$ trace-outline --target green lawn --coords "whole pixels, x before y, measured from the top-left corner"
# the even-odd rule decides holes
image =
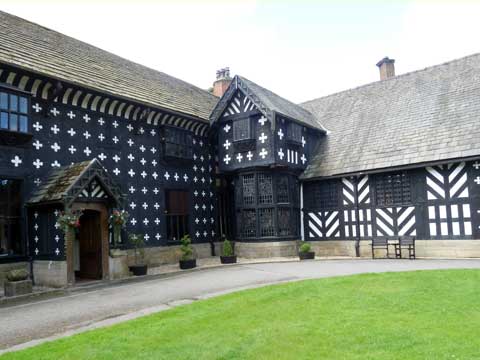
[[[304,281],[249,290],[198,302],[110,327],[81,334],[15,353],[7,354],[1,359],[116,359],[293,359],[480,359],[480,270],[451,270],[372,274]]]

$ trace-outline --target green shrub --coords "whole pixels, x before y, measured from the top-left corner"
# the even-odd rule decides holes
[[[307,242],[302,242],[302,244],[299,249],[299,252],[302,253],[307,253],[311,251],[311,244]]]
[[[144,248],[145,244],[144,239],[144,235],[142,234],[136,234],[132,233],[128,235],[128,237],[129,243],[133,246],[134,250],[135,260],[135,265],[139,265],[144,262],[144,257],[145,253]]]
[[[190,236],[187,234],[180,239],[181,245],[180,250],[181,248],[182,254],[181,260],[189,260],[193,259],[193,249],[191,245],[191,240]]]
[[[229,240],[225,238],[225,239],[223,242],[222,255],[225,256],[233,256],[234,254],[234,250],[232,244]]]
[[[13,269],[8,272],[6,276],[7,280],[13,282],[18,281],[22,281],[28,279],[29,275],[29,273],[27,270],[23,269]]]

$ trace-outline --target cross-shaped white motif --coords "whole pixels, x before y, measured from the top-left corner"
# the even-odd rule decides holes
[[[195,171],[196,172],[198,168],[195,164],[193,167],[194,172]]]
[[[144,218],[143,222],[145,225],[146,227],[149,223],[149,220],[146,218]]]
[[[197,217],[195,220],[196,225],[197,224],[198,225],[200,221]]]
[[[158,241],[161,237],[161,236],[158,232],[155,236],[155,237],[157,240]]]
[[[132,186],[131,185],[129,189],[128,189],[131,194],[132,192],[132,194],[137,190]],[[130,170],[132,170],[131,168]],[[133,174],[135,174],[134,172]]]
[[[154,205],[154,206],[157,211],[160,207],[160,206],[156,201]]]
[[[477,160],[472,166],[476,169],[474,170],[479,170],[480,168],[480,164]]]
[[[199,143],[201,148],[202,146],[203,148],[203,142],[201,139]],[[203,160],[202,159],[202,161],[203,161]]]
[[[302,154],[301,158],[300,158],[302,162],[302,164],[305,164],[306,160],[307,162],[307,157],[306,159],[305,154]]]
[[[196,189],[194,192],[195,197],[199,196],[198,195],[198,191]]]
[[[198,178],[195,176],[194,176],[193,180],[196,184],[198,182]]]
[[[156,196],[159,192],[159,190],[155,187],[153,190],[153,191],[155,194]]]
[[[205,212],[206,208],[206,205],[204,204],[203,203],[202,208]]]
[[[71,120],[76,117],[75,113],[72,112],[74,111],[69,111],[71,112],[67,113],[67,115]]]
[[[197,155],[195,154],[193,154],[193,159],[196,160],[197,160]]]
[[[59,235],[56,235],[54,239],[57,243],[58,243],[60,239]]]
[[[214,221],[214,218],[212,217],[211,216],[210,221],[213,225]]]
[[[155,172],[153,172],[152,175],[152,177],[156,180],[158,176],[159,175]]]
[[[240,153],[239,152],[236,158],[239,163],[241,163],[242,159],[243,159],[243,155]]]
[[[198,230],[197,230],[196,234],[195,234],[197,238],[201,235],[200,234]]]
[[[210,190],[209,196],[210,194],[210,197],[213,197],[213,194]]]
[[[157,219],[156,217],[154,221],[156,225],[160,225],[158,224],[161,222],[159,218],[158,220],[158,216]]]
[[[144,152],[146,149],[142,144],[139,149],[140,149],[141,152]]]
[[[61,228],[60,227],[60,225],[57,221],[54,225],[55,229]]]
[[[205,172],[205,168],[202,166],[200,169],[203,174]]]
[[[261,133],[261,137],[260,135],[259,139],[263,145],[264,142],[265,144],[265,139],[266,141],[268,137],[263,133]]]
[[[60,130],[57,126],[55,123],[53,127],[52,126],[50,130],[56,135],[57,135],[57,134]]]
[[[231,128],[231,125],[230,127],[227,123],[224,128],[223,128],[226,134],[227,133],[228,133]]]
[[[204,238],[205,237],[209,234],[205,231],[203,233]]]
[[[147,174],[145,171],[141,171],[143,172],[139,174],[144,178],[148,175]]]
[[[105,137],[103,134],[104,133],[100,133],[98,136],[98,137],[102,143],[104,141]]]
[[[72,145],[67,149],[72,153],[70,154],[72,154],[78,150]]]
[[[184,174],[183,178],[185,182],[187,182],[189,177],[188,178],[187,174]]]
[[[43,147],[43,144],[39,142],[38,138],[32,145],[37,149],[35,150],[39,150],[39,148]]]
[[[204,158],[202,154],[200,157],[201,162],[205,161],[204,160]]]
[[[127,157],[131,162],[136,158],[130,153]]]
[[[130,209],[135,209],[136,205],[134,202],[132,202],[128,205],[132,208]]]
[[[69,133],[72,138],[76,133],[73,128],[71,128],[67,131],[68,135]]]
[[[179,176],[176,172],[174,176],[176,182],[177,180],[178,182]]]
[[[38,248],[35,248],[35,254],[38,255],[39,253],[39,252]]]
[[[205,183],[205,179],[203,176],[201,179],[202,183]]]
[[[51,144],[51,148],[56,152],[59,152],[57,151],[61,148],[60,147],[56,141],[52,146]]]
[[[223,159],[226,164],[228,165],[231,160],[231,158],[228,154],[223,158],[225,159]]]
[[[121,159],[116,153],[113,158],[112,156],[112,159],[116,162],[117,162]]]
[[[51,167],[60,167],[61,165],[56,159],[52,164],[51,162]]]
[[[196,205],[194,206],[195,210],[198,210],[199,208],[198,204],[194,204]]]
[[[116,120],[111,124],[113,125],[115,129],[119,126],[118,122]]]
[[[231,144],[228,139],[227,139],[223,145],[224,146],[227,151],[231,145]]]
[[[39,240],[39,238],[40,237],[36,236],[35,235],[34,240],[37,244]]]
[[[50,114],[51,112],[55,117],[59,114],[61,113],[54,107],[54,108],[50,110]]]
[[[250,160],[251,162],[253,155],[254,154],[250,151],[249,150],[246,156],[249,162]]]
[[[165,179],[168,181],[170,177],[170,173],[169,175],[168,170],[164,175]]]
[[[107,157],[103,152],[97,156],[101,161],[104,161]]]
[[[134,143],[130,138],[127,142],[130,147],[134,144]]]
[[[38,218],[39,215],[38,212],[35,212],[34,215],[35,218]]]
[[[98,123],[102,126],[103,126],[105,122],[101,116],[98,120]]]
[[[204,219],[202,220],[205,225],[207,221],[207,219],[206,218],[202,218]]]
[[[88,115],[89,114],[85,114],[83,117],[83,120],[86,122],[84,123],[88,123],[91,119]]]
[[[114,136],[112,139],[112,140],[116,145],[119,140],[117,136]]]
[[[148,205],[145,201],[142,205],[142,206],[144,209],[145,211],[148,207]]]
[[[137,222],[138,221],[134,218],[133,217],[130,221],[131,224],[135,226]]]
[[[37,121],[34,125],[33,123],[33,127],[38,133],[42,128],[43,130],[43,126]]]
[[[35,231],[37,231],[39,227],[38,224],[35,223],[34,227]]]
[[[281,160],[283,160],[283,159],[285,155],[282,148],[280,148],[279,152],[278,150],[278,155]]]
[[[153,128],[150,132],[151,135],[154,136],[156,135],[156,132]]]
[[[157,150],[153,147],[149,150],[153,153],[151,154],[155,154]]]
[[[83,134],[84,137],[88,140],[91,136],[89,132],[87,131],[86,130]]]
[[[141,191],[144,193],[142,194],[146,194],[148,191],[148,189],[144,186]]]
[[[60,251],[57,247],[55,251],[55,252],[57,256],[59,255]]]
[[[134,169],[130,169],[128,173],[132,178],[135,174],[136,173],[132,170]]]
[[[151,160],[153,161],[151,162],[154,167],[157,165],[157,161],[154,159],[155,160]]]
[[[211,231],[212,237],[214,237],[216,233],[215,232],[214,230]]]
[[[192,142],[194,146],[196,143],[196,141],[193,137]]]
[[[305,147],[306,143],[305,139],[302,135],[301,143],[302,141],[302,147]]]
[[[128,124],[127,127],[128,131],[130,132],[135,128],[130,124]]]
[[[120,173],[120,170],[117,168],[116,167],[113,171],[113,172],[117,177]]]
[[[38,186],[41,184],[41,180],[38,178],[37,177],[34,181],[35,185]]]
[[[480,185],[480,176],[477,176],[474,181],[477,185]]]
[[[263,158],[261,159],[265,159],[265,158],[268,154],[268,153],[265,148],[262,148],[261,152],[258,154]]]
[[[83,152],[88,156],[90,156],[91,152],[93,152],[89,149],[88,145],[84,150]]]
[[[140,161],[140,163],[144,166],[146,162],[146,161],[143,157]]]
[[[283,138],[284,134],[281,128],[280,128],[277,134],[278,134],[278,135],[281,141]]]
[[[36,113],[40,112],[42,109],[38,103],[37,103],[31,107],[34,109]]]
[[[42,166],[43,166],[43,162],[39,161],[41,160],[37,158],[35,161],[34,163],[33,161],[33,165],[38,169]]]
[[[141,135],[142,134],[145,132],[143,128],[144,127],[140,127],[138,131]]]
[[[259,124],[260,122],[261,126],[265,126],[264,125],[267,121],[267,120],[263,115],[258,121]]]
[[[57,208],[54,212],[55,217],[59,217],[58,216],[60,213],[58,209]]]

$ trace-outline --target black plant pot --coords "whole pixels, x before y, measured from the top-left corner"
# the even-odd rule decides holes
[[[187,269],[191,269],[196,267],[196,259],[190,259],[188,260],[181,260],[179,261],[180,269],[184,270]]]
[[[299,252],[299,256],[300,260],[311,260],[315,258],[315,252]]]
[[[129,266],[129,270],[136,276],[143,276],[147,274],[147,265],[135,265],[133,266]]]
[[[237,262],[237,256],[235,255],[231,255],[233,256],[220,256],[221,263],[224,264],[232,264]]]

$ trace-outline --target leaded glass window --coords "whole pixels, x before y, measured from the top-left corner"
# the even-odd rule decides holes
[[[337,208],[339,203],[339,194],[338,190],[339,188],[339,184],[338,180],[332,180],[330,181],[321,181],[311,185],[306,189],[305,193],[309,194],[309,197],[305,199],[305,204],[309,207],[313,208],[332,209]]]
[[[246,209],[242,211],[241,217],[242,221],[241,226],[239,229],[240,232],[244,238],[252,238],[256,237],[256,210],[254,209]]]
[[[300,143],[301,142],[302,134],[302,126],[296,123],[292,122],[291,121],[288,125],[287,130],[287,139],[296,142]]]
[[[273,175],[260,173],[259,175],[258,173],[258,203],[261,204],[269,204],[273,203],[273,191],[272,176]]]
[[[24,251],[24,245],[21,238],[22,228],[21,207],[22,209],[21,194],[21,181],[8,179],[0,179],[0,258],[11,255],[21,255]]]
[[[277,190],[276,188],[277,194],[277,202],[280,203],[288,203],[289,201],[289,179],[287,175],[280,175],[278,176],[277,177]]]
[[[275,232],[274,215],[274,210],[276,209],[270,208],[262,208],[260,209],[259,210],[259,220],[260,236],[263,237],[274,236]]]
[[[251,138],[251,123],[249,118],[245,118],[247,119],[240,119],[233,121],[233,140],[235,141],[246,140]]]
[[[11,93],[0,91],[0,129],[21,132],[28,132],[28,97]]]
[[[375,196],[377,205],[382,206],[386,206],[407,204],[411,204],[411,191],[410,178],[406,172],[400,172],[402,173],[385,174],[375,175]]]
[[[192,150],[193,139],[191,133],[182,130],[169,127],[165,127],[165,155],[171,157],[186,159],[193,159],[193,148]]]
[[[251,205],[255,204],[255,175],[253,174],[247,174],[249,175],[245,175],[242,177],[243,199],[243,205]]]
[[[294,229],[294,223],[291,221],[293,220],[291,216],[291,209],[289,208],[278,208],[278,235],[281,236],[287,236],[292,235],[292,229]]]

